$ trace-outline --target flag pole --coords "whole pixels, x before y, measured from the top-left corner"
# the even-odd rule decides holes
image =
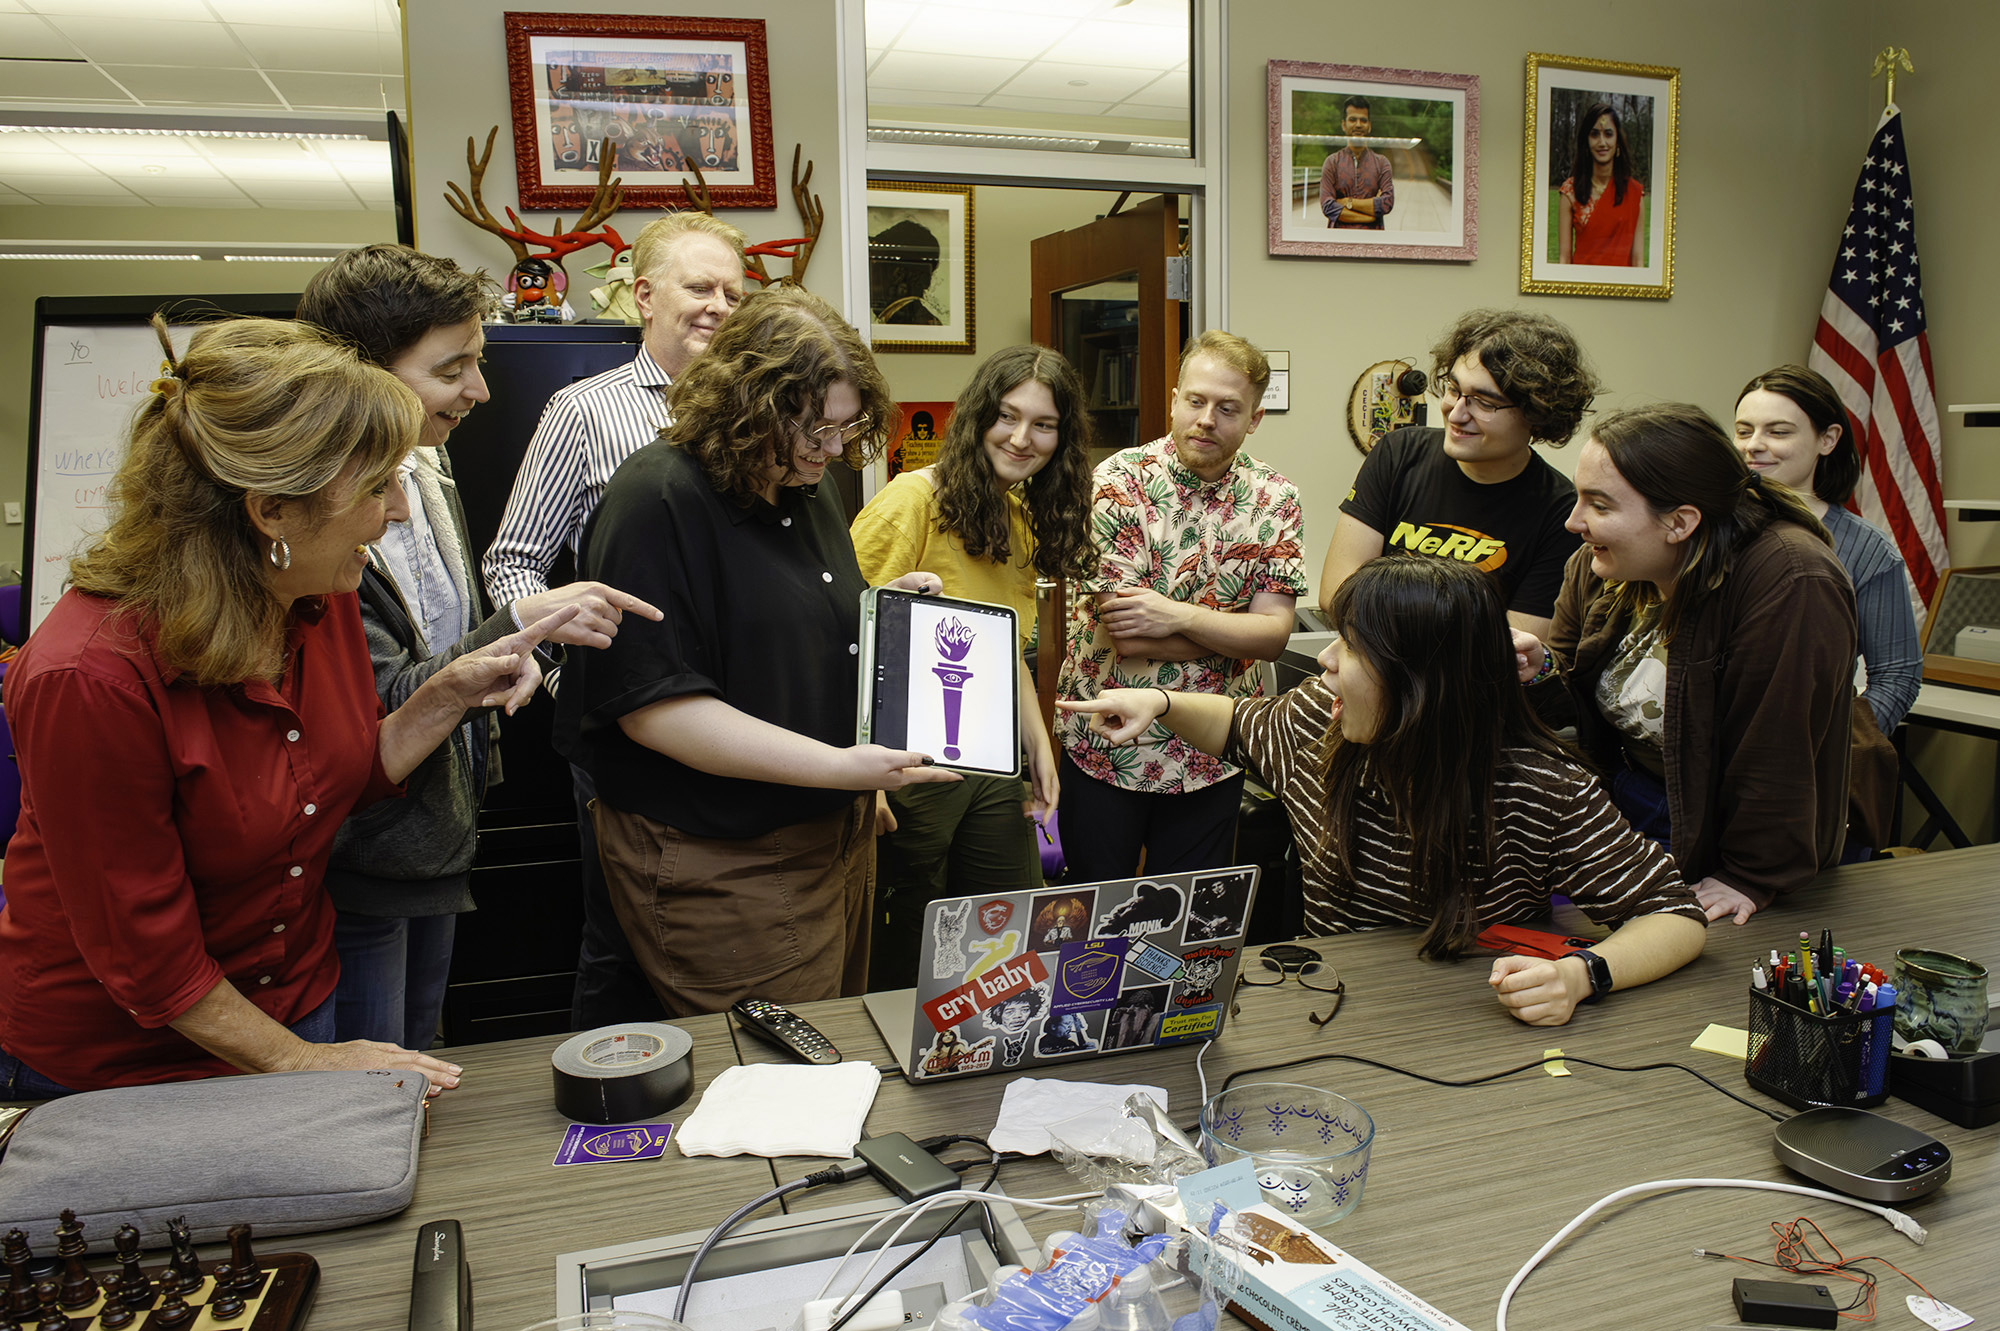
[[[1887,74],[1885,107],[1895,106],[1895,82],[1898,63],[1905,72],[1914,73],[1908,49],[1889,46],[1876,55],[1870,79]]]

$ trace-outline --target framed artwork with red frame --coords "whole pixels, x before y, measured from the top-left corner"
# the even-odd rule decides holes
[[[605,141],[609,138],[627,209],[654,209],[686,205],[682,184],[698,162],[716,208],[776,208],[765,25],[761,20],[507,12],[504,16],[519,196],[522,210],[572,209],[590,204]]]

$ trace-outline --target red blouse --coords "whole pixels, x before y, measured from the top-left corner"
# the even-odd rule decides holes
[[[291,634],[290,667],[281,682],[204,687],[183,681],[158,663],[152,627],[116,613],[112,602],[70,591],[54,607],[8,670],[3,693],[22,776],[21,816],[6,856],[6,903],[0,914],[0,1047],[57,1083],[79,1090],[200,1078],[234,1070],[167,1026],[224,978],[273,1019],[290,1025],[331,995],[338,975],[332,916],[321,879],[335,834],[351,810],[394,792],[376,752],[380,710],[356,597],[350,593],[298,611]]]

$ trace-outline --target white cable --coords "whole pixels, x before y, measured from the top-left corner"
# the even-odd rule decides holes
[[[1506,1313],[1513,1295],[1539,1262],[1596,1213],[1612,1203],[1639,1193],[1703,1187],[1765,1190],[1796,1194],[1836,1202],[1877,1214],[1919,1246],[1926,1240],[1927,1230],[1907,1214],[1885,1207],[1828,1191],[1785,1183],[1756,1180],[1706,1178],[1684,1178],[1648,1182],[1621,1189],[1606,1196],[1582,1212],[1553,1236],[1516,1273],[1501,1296],[1496,1314],[1496,1331],[1506,1331]]]
[[[1209,1098],[1202,1061],[1208,1048],[1212,1046],[1213,1040],[1202,1042],[1196,1056],[1195,1065],[1199,1083],[1201,1108],[1205,1111]]]
[[[844,1254],[822,1287],[816,1299],[827,1297],[845,1264],[876,1231],[908,1212],[915,1211],[919,1215],[931,1205],[948,1201],[979,1200],[1001,1201],[1011,1205],[1053,1210],[1076,1209],[1074,1203],[1103,1196],[1101,1191],[1072,1194],[1049,1198],[1029,1199],[975,1189],[958,1189],[937,1194],[903,1206],[882,1216],[862,1233]],[[903,1232],[900,1227],[882,1247],[883,1253],[894,1246],[896,1236]],[[865,1277],[847,1297],[867,1286]]]

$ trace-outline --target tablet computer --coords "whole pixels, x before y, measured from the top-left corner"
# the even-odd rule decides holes
[[[969,773],[1017,776],[1021,765],[1019,719],[1021,662],[1016,613],[1003,606],[873,587],[862,596],[857,741],[926,753],[941,767]]]

